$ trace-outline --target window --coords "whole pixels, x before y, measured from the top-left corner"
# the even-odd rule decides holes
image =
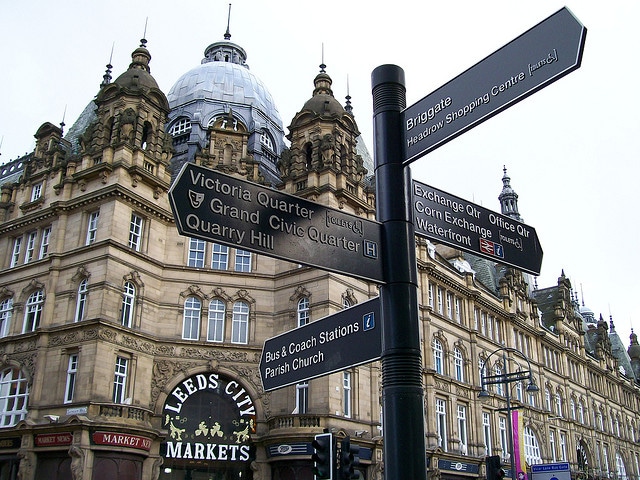
[[[41,198],[42,194],[42,190],[43,186],[42,182],[38,182],[40,183],[37,183],[32,186],[31,195],[31,200],[32,202],[37,200]]]
[[[74,321],[77,322],[82,321],[84,318],[87,298],[87,287],[88,283],[87,279],[83,279],[78,287],[76,305],[75,317]]]
[[[562,417],[562,409],[563,411],[562,404],[562,398],[559,392],[558,391],[555,395],[555,403],[556,415],[560,417]]]
[[[559,435],[560,449],[560,461],[567,461],[568,457],[567,456],[567,444],[566,433],[562,432],[561,431]]]
[[[248,338],[249,312],[249,307],[245,302],[239,301],[235,303],[234,302],[232,320],[232,335],[231,342],[239,344],[248,344]]]
[[[616,470],[617,478],[621,480],[627,480],[628,478],[627,473],[626,475],[626,470],[623,459],[619,452],[616,452]]]
[[[437,312],[442,315],[443,313],[444,308],[443,301],[443,289],[439,287],[437,289]]]
[[[446,297],[446,310],[447,318],[452,319],[453,319],[453,296],[451,293],[447,292]]]
[[[201,307],[201,303],[199,299],[195,297],[187,297],[184,304],[183,323],[183,331],[182,338],[188,340],[198,340],[199,336]]]
[[[446,417],[446,401],[442,399],[436,399],[436,426],[438,438],[438,445],[443,451],[447,452],[447,440]]]
[[[576,406],[575,399],[572,397],[571,396],[570,403],[570,415],[572,420],[576,420]]]
[[[578,419],[580,423],[584,425],[585,423],[585,417],[584,406],[582,400],[578,402]]]
[[[44,301],[44,294],[42,290],[37,290],[28,297],[25,307],[25,313],[23,329],[23,333],[35,331],[39,326],[41,318]]]
[[[94,211],[89,214],[88,222],[87,226],[86,245],[90,245],[96,241],[97,230],[99,214],[99,211]]]
[[[551,429],[549,433],[549,443],[552,460],[552,462],[556,462],[557,460],[556,454],[555,439],[555,431]]]
[[[116,361],[114,375],[113,394],[112,399],[113,403],[123,403],[126,397],[128,369],[129,360],[125,357],[117,356]]]
[[[141,249],[142,232],[143,226],[143,219],[139,216],[132,212],[130,224],[129,239],[128,246],[136,251],[140,251]]]
[[[199,239],[191,238],[189,243],[188,264],[189,268],[190,267],[204,268],[205,250],[205,241]]]
[[[7,368],[0,373],[0,427],[10,427],[15,425],[26,417],[27,411],[27,404],[29,392],[27,380],[20,369],[16,368]]]
[[[547,411],[552,411],[551,399],[551,395],[549,389],[550,388],[545,387],[544,396],[545,394],[545,407]]]
[[[222,301],[215,299],[210,302],[209,307],[208,328],[207,341],[218,342],[222,342],[224,339],[224,327],[225,305]]]
[[[269,135],[266,132],[262,131],[260,135],[260,143],[268,148],[273,151],[274,151],[273,142]]]
[[[180,118],[177,122],[173,124],[169,130],[169,134],[175,137],[176,136],[184,134],[191,130],[191,124],[189,118]]]
[[[504,395],[504,384],[502,383],[497,383],[496,386],[496,393],[501,396]],[[494,374],[497,378],[498,377],[502,375],[502,371],[501,366],[497,365],[496,365],[494,369]]]
[[[462,322],[461,304],[461,300],[459,297],[455,297],[454,308],[455,315],[455,319],[460,325]]]
[[[245,251],[237,248],[235,258],[235,271],[242,272],[251,272],[251,252]]]
[[[20,255],[22,241],[22,237],[16,237],[14,240],[14,244],[10,263],[10,267],[15,267],[18,263]]]
[[[308,383],[304,382],[305,383],[298,383],[296,386],[296,405],[295,409],[296,413],[301,414],[306,414],[308,410],[308,399],[309,395],[308,388]]]
[[[434,368],[437,374],[443,374],[443,349],[442,344],[439,339],[435,338],[433,342]]]
[[[227,270],[228,266],[228,247],[214,243],[212,245],[212,259],[211,268],[219,270]]]
[[[73,400],[76,382],[76,379],[78,367],[78,353],[73,354],[69,355],[68,366],[67,371],[66,386],[65,390],[64,403],[71,403]]]
[[[458,432],[460,445],[460,452],[463,456],[467,454],[467,434],[466,411],[466,407],[462,405],[458,405],[457,408]]]
[[[521,380],[516,383],[516,399],[519,401],[523,401],[523,388]]]
[[[502,458],[507,459],[509,452],[508,442],[507,425],[507,419],[503,416],[499,416],[499,431],[500,445],[502,452]]]
[[[305,325],[309,322],[309,299],[306,297],[302,297],[298,302],[297,310],[298,322],[298,327]]]
[[[12,316],[13,300],[12,298],[6,298],[0,302],[0,338],[3,338],[7,336],[9,332],[11,316]]]
[[[483,425],[483,431],[485,451],[485,456],[490,456],[492,451],[491,434],[490,418],[490,414],[484,411],[482,415]]]
[[[50,237],[52,228],[50,226],[43,229],[41,234],[41,238],[39,255],[39,259],[45,258],[48,254],[49,245],[50,241]]]
[[[459,381],[464,381],[464,362],[463,358],[462,353],[458,348],[455,348],[454,351],[455,378]]]
[[[542,463],[542,459],[540,455],[540,450],[538,442],[536,437],[534,433],[530,427],[525,427],[524,434],[524,441],[525,457],[526,461],[529,465],[538,464]]]
[[[434,285],[431,283],[429,283],[428,290],[428,306],[432,308],[433,308],[434,304]]]
[[[33,260],[35,255],[35,247],[37,232],[33,231],[27,235],[27,241],[24,262],[26,264]]]
[[[345,417],[352,417],[351,387],[351,372],[345,371],[343,373],[343,413]]]
[[[120,324],[130,329],[133,323],[135,303],[136,292],[135,285],[131,282],[126,282],[123,288],[121,313]]]

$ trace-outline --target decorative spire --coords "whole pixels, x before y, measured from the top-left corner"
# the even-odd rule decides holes
[[[103,76],[103,80],[101,84],[100,83],[100,88],[102,88],[111,83],[112,77],[111,75],[113,66],[112,65],[112,60],[115,42],[113,42],[109,61],[107,65],[106,66],[105,74]]]
[[[510,178],[507,174],[506,166],[503,166],[503,172],[504,172],[502,180],[503,184],[503,188],[501,193],[498,198],[501,204],[501,213],[520,221],[521,219],[518,209],[517,203],[518,195],[512,188],[510,185]]]
[[[351,104],[351,98],[349,90],[349,78],[347,74],[347,94],[345,98],[346,100],[345,111],[350,114],[352,114],[353,108]]]
[[[224,39],[228,41],[231,39],[230,28],[230,19],[231,3],[229,4],[228,13],[228,19],[226,31],[224,35]]]
[[[140,47],[142,48],[146,48],[146,44],[147,42],[146,37],[146,33],[148,21],[148,16],[145,20],[145,25],[143,33],[143,38],[139,41],[141,42]]]
[[[64,121],[66,116],[66,112],[67,106],[66,104],[63,113],[62,120],[60,124],[61,134],[65,133],[64,132],[64,126],[66,125]]]
[[[319,65],[320,71],[320,73],[326,73],[325,69],[326,67],[325,63],[324,62],[324,43],[322,43],[321,50],[321,64]]]

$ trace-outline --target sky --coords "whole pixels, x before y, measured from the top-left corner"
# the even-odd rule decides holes
[[[250,70],[266,84],[280,110],[285,129],[312,93],[314,78],[322,61],[333,80],[333,94],[342,104],[347,93],[352,97],[353,112],[368,149],[373,155],[371,73],[379,65],[394,64],[404,68],[408,105],[413,104],[565,6],[587,27],[586,43],[580,68],[411,164],[413,179],[498,212],[504,166],[508,170],[524,223],[536,229],[544,254],[538,288],[554,286],[563,271],[586,306],[607,320],[611,315],[625,346],[637,321],[640,221],[638,196],[640,119],[640,71],[638,34],[634,32],[640,20],[640,3],[635,0],[584,0],[520,2],[493,0],[414,1],[373,2],[325,0],[319,4],[297,0],[232,0],[230,27],[231,40],[246,49]],[[165,94],[181,75],[200,64],[205,47],[224,38],[228,17],[228,0],[155,0],[151,2],[66,0],[62,2],[35,0],[20,2],[0,1],[0,164],[34,150],[34,134],[45,120],[57,125],[64,119],[67,130],[98,91],[107,63],[113,64],[113,79],[126,70],[143,34],[152,57],[151,72]]]

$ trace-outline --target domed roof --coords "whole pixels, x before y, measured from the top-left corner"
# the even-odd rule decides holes
[[[167,96],[171,108],[201,100],[208,100],[239,105],[249,105],[255,107],[273,121],[282,127],[282,121],[272,96],[263,82],[251,72],[245,62],[246,54],[242,48],[229,41],[222,41],[211,44],[205,51],[205,56],[201,65],[192,69],[180,77],[171,88]],[[202,112],[204,118],[207,112]]]
[[[130,89],[137,89],[141,88],[152,89],[159,89],[157,82],[151,75],[149,65],[151,58],[150,54],[146,47],[146,40],[143,39],[141,45],[132,52],[132,62],[127,70],[116,79],[114,83],[122,87]]]
[[[345,113],[345,108],[335,98],[331,89],[332,80],[328,74],[323,69],[316,77],[314,81],[315,87],[313,95],[303,106],[302,111],[310,111],[319,116],[323,115],[340,116]]]

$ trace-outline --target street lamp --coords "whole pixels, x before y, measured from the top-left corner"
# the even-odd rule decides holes
[[[511,411],[512,413],[510,386],[511,383],[528,380],[526,391],[530,393],[539,391],[539,387],[534,382],[530,363],[527,357],[520,351],[514,348],[506,347],[501,347],[492,352],[484,361],[481,371],[481,390],[477,396],[481,399],[485,399],[491,396],[486,388],[487,385],[500,384],[504,385],[506,403],[507,421],[507,438],[510,462],[511,478],[514,479],[514,454],[513,431]],[[502,361],[504,368],[504,373],[497,375],[486,375],[486,369],[492,356],[502,351]],[[527,362],[528,370],[519,369],[514,372],[509,372],[507,361],[507,353],[515,354],[523,358]]]

